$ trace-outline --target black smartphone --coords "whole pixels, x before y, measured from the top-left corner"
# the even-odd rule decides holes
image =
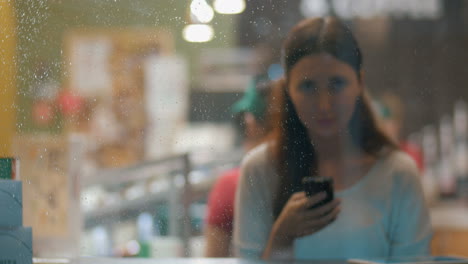
[[[302,179],[302,182],[306,195],[310,197],[311,196],[323,191],[327,194],[326,198],[313,206],[309,209],[314,209],[319,207],[332,201],[333,201],[334,197],[333,184],[333,179],[329,177],[322,177],[314,176],[312,177],[306,177]]]

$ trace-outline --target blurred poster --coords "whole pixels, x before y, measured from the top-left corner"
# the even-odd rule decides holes
[[[31,226],[33,230],[34,256],[63,257],[72,257],[77,255],[79,239],[81,232],[81,214],[78,195],[78,188],[79,184],[76,169],[80,161],[76,147],[70,144],[68,138],[64,136],[42,134],[44,135],[33,134],[17,136],[14,142],[14,154],[21,158],[21,179],[23,183],[23,216],[24,226]]]
[[[153,116],[163,117],[171,117],[179,119],[185,119],[187,115],[189,98],[188,83],[188,74],[187,63],[182,57],[174,55],[151,55],[146,58],[144,65],[145,92],[146,108],[148,113]]]
[[[153,29],[88,29],[71,31],[66,40],[68,75],[68,88],[84,99],[83,108],[79,115],[71,116],[66,123],[66,131],[82,133],[86,137],[88,149],[87,155],[90,167],[103,168],[112,168],[129,166],[145,160],[145,141],[148,124],[148,109],[156,113],[172,118],[179,115],[179,106],[184,105],[187,99],[180,96],[179,87],[186,87],[187,78],[185,62],[181,62],[180,58],[169,57],[173,49],[172,35]],[[151,72],[155,77],[146,77],[145,63],[155,55],[167,57],[159,57],[156,71]],[[151,107],[146,107],[148,94],[154,99],[153,93],[159,94],[157,101],[150,101]],[[146,91],[147,87],[152,87],[153,91]],[[167,126],[157,126],[162,130]],[[152,120],[158,119],[153,116]]]
[[[159,55],[155,54],[147,57],[144,64],[145,102],[148,122],[147,127],[146,134],[145,154],[146,158],[156,158],[173,152],[175,144],[175,133],[186,123],[188,112],[189,103],[188,74],[187,64],[185,60],[179,56]]]
[[[104,37],[88,37],[77,39],[73,42],[71,49],[71,72],[70,76],[72,89],[81,95],[90,97],[95,96],[109,94],[112,89],[111,76],[109,68],[109,60],[112,49],[112,41]]]
[[[68,151],[65,143],[62,139],[54,138],[51,136],[42,136],[33,135],[31,136],[24,136],[16,140],[15,147],[16,149],[15,154],[21,157],[21,166],[23,186],[23,199],[24,225],[33,227],[34,238],[57,237],[64,237],[68,235],[69,229],[69,218],[68,210],[71,209],[69,198],[68,163]]]

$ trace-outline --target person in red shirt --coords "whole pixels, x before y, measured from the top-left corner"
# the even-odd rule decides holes
[[[235,168],[220,175],[217,181],[212,189],[208,199],[208,207],[204,233],[206,240],[205,257],[227,257],[232,256],[230,252],[233,228],[234,208],[234,203],[237,184],[240,174],[239,168]],[[264,78],[254,78],[241,99],[234,104],[231,109],[235,116],[235,122],[242,132],[243,136],[243,147],[247,151],[262,143],[270,129],[267,115],[267,102],[273,88],[273,84]]]

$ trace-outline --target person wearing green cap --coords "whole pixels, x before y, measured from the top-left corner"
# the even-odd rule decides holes
[[[231,112],[234,117],[234,122],[240,132],[243,143],[246,150],[249,150],[258,144],[263,138],[269,129],[269,124],[267,121],[267,102],[271,92],[271,84],[268,78],[261,76],[253,79],[245,91],[243,97],[232,105]]]
[[[206,247],[205,252],[205,257],[227,257],[232,256],[230,252],[233,227],[233,219],[234,203],[237,183],[240,173],[239,167],[225,172],[218,178],[209,196],[208,207],[205,228]],[[252,80],[244,93],[243,97],[232,105],[231,110],[236,125],[241,132],[242,136],[243,148],[247,151],[262,143],[265,137],[270,130],[268,119],[268,113],[267,102],[273,88],[273,84],[267,78],[257,77]]]

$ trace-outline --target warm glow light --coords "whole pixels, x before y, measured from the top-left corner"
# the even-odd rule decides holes
[[[245,5],[245,0],[214,0],[214,5],[215,11],[221,14],[237,14],[241,13],[245,10],[246,4]]]
[[[140,244],[135,240],[131,240],[126,244],[126,248],[128,253],[133,256],[137,255],[140,251],[141,249]]]
[[[214,12],[210,5],[204,0],[193,0],[190,6],[190,10],[192,18],[194,21],[192,22],[201,23],[207,23],[211,22],[214,16]]]
[[[191,24],[184,27],[183,32],[183,36],[186,41],[193,42],[207,42],[213,39],[214,35],[214,33],[213,29],[210,25],[198,24]]]
[[[329,10],[328,2],[325,0],[302,0],[300,6],[301,13],[306,17],[317,17],[324,16],[328,14]]]

